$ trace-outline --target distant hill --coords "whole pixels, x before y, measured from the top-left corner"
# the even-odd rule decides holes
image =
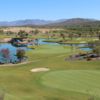
[[[61,27],[70,26],[85,25],[92,25],[90,24],[95,25],[99,24],[100,26],[100,21],[98,20],[91,19],[77,18],[74,18],[70,19],[63,19],[52,21],[53,20],[49,21],[51,20],[45,20],[35,19],[21,20],[9,22],[4,21],[6,22],[0,22],[0,26],[33,26],[48,27]]]
[[[71,19],[67,19],[63,21],[54,23],[48,24],[48,26],[63,26],[61,27],[66,26],[70,26],[79,25],[83,25],[91,23],[100,22],[99,20],[90,19],[78,18],[73,18]]]
[[[44,25],[49,24],[54,22],[51,21],[49,21],[36,19],[31,20],[33,19],[30,19],[26,20],[21,20],[8,22],[4,21],[6,22],[0,22],[0,26],[26,26],[39,25]]]

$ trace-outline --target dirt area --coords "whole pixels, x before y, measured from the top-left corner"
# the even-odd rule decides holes
[[[25,27],[9,27],[7,28],[1,28],[5,31],[20,32],[18,31],[23,30],[25,30],[23,31],[29,32],[33,30],[38,30],[44,33],[45,32],[52,30],[64,30],[61,28],[56,29],[58,28],[55,29],[55,28],[50,29],[52,28],[37,28]]]
[[[7,42],[11,41],[12,38],[3,38],[5,39],[1,39],[0,42],[1,43],[9,43]]]

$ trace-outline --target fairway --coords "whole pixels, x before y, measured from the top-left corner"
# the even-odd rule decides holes
[[[83,61],[65,61],[65,58],[75,53],[79,52],[79,50],[77,49],[73,49],[73,52],[69,46],[65,46],[67,47],[60,45],[61,46],[47,45],[40,45],[35,49],[27,52],[27,56],[29,57],[29,62],[24,64],[17,64],[9,66],[8,65],[2,66],[0,68],[0,88],[1,94],[5,93],[5,99],[3,100],[90,100],[88,99],[92,96],[96,96],[94,100],[100,100],[100,89],[99,91],[100,85],[100,75],[99,71],[100,67],[100,62],[98,61],[93,61],[95,62],[89,61],[91,62]],[[46,70],[44,69],[45,67],[46,69]],[[33,72],[30,71],[32,70]]]
[[[48,87],[54,88],[66,91],[67,89],[67,91],[71,91],[79,93],[82,93],[94,96],[100,97],[100,71],[95,71],[79,70],[68,70],[66,71],[58,71],[50,72],[46,74],[42,77],[42,84]]]

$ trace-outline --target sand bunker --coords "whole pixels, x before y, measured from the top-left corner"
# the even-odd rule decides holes
[[[29,71],[33,72],[45,72],[51,70],[48,68],[35,68]]]

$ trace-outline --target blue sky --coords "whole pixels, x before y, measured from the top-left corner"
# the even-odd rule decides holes
[[[54,20],[61,19],[65,18],[64,19],[80,17],[83,18],[89,18],[100,19],[100,0],[0,0],[0,21],[9,21],[25,19],[37,19]]]

